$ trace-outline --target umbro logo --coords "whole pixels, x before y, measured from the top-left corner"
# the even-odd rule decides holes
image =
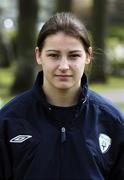
[[[31,135],[19,135],[15,137],[10,140],[11,143],[21,143],[32,137]]]
[[[102,153],[106,153],[109,149],[111,145],[112,141],[111,139],[108,135],[101,133],[99,136],[99,145]]]

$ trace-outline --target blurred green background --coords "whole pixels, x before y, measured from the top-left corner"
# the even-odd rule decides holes
[[[89,34],[91,38],[94,52],[94,58],[92,66],[89,69],[88,75],[90,87],[92,89],[109,99],[119,107],[122,112],[124,112],[124,43],[124,0],[38,0],[15,0],[11,1],[7,0],[0,0],[0,108],[11,99],[22,92],[30,88],[32,85],[39,69],[36,64],[35,59],[34,49],[36,45],[36,38],[39,31],[42,26],[47,19],[53,14],[57,12],[67,11],[76,14],[86,26],[89,31]]]

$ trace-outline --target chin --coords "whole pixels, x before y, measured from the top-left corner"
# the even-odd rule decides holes
[[[62,84],[62,82],[60,83],[58,82],[54,84],[54,86],[56,89],[63,90],[68,90],[70,89],[75,85],[72,83],[66,82],[68,83],[63,82]]]
[[[57,89],[62,90],[67,90],[71,89],[72,86],[62,85],[60,86],[56,86]]]

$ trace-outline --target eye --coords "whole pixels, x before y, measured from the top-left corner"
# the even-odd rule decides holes
[[[52,54],[48,54],[47,56],[53,58],[54,59],[55,57],[55,59],[59,57],[59,55],[55,53],[50,53]]]
[[[72,59],[76,59],[82,56],[79,54],[71,54],[70,57]]]

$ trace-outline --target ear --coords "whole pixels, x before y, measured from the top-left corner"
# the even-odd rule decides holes
[[[37,63],[40,65],[42,64],[41,59],[41,52],[37,46],[35,49],[35,55]]]
[[[86,55],[86,59],[85,64],[90,64],[92,59],[92,47],[89,47],[88,52]]]

